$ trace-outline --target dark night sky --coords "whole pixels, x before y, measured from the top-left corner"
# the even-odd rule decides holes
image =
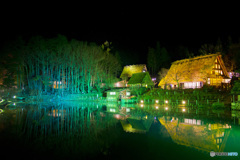
[[[144,56],[147,52],[149,46],[155,47],[157,41],[170,50],[181,44],[190,49],[195,50],[199,48],[201,44],[208,43],[215,43],[219,37],[224,42],[230,35],[234,41],[238,41],[240,35],[239,18],[239,14],[236,9],[237,4],[222,4],[218,6],[217,4],[210,5],[209,3],[205,4],[181,4],[163,4],[161,1],[161,4],[134,4],[130,6],[129,4],[107,4],[93,6],[91,5],[76,5],[73,9],[68,6],[60,7],[44,5],[39,5],[35,4],[35,7],[27,7],[21,8],[16,5],[14,9],[11,8],[6,14],[6,9],[1,12],[1,44],[11,39],[17,35],[21,35],[27,38],[36,35],[41,35],[47,37],[52,37],[58,34],[66,35],[69,39],[74,38],[80,40],[96,42],[100,44],[107,40],[112,41],[115,47]]]

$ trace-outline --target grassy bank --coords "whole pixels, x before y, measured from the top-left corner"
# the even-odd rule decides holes
[[[179,89],[173,90],[157,89],[155,88],[146,93],[139,97],[139,100],[143,100],[148,103],[154,103],[158,99],[159,103],[163,103],[167,100],[170,103],[176,103],[181,104],[184,100],[186,104],[194,104],[198,105],[205,104],[213,104],[217,102],[225,104],[230,104],[231,102],[231,96],[229,91],[224,91],[213,88],[190,89]]]

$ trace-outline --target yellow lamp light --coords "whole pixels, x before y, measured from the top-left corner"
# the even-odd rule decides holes
[[[165,103],[168,104],[168,100],[165,100]]]
[[[183,99],[182,104],[186,104],[186,100],[185,102]]]
[[[159,100],[154,101],[157,103],[159,103]]]

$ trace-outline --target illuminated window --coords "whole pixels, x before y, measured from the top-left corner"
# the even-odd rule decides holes
[[[116,92],[110,92],[110,95],[116,95]]]
[[[193,124],[193,120],[191,119],[189,119],[189,124]]]
[[[201,125],[201,120],[197,120],[197,125]]]
[[[110,112],[115,112],[117,110],[110,108]]]
[[[196,124],[196,119],[193,119],[193,124]]]

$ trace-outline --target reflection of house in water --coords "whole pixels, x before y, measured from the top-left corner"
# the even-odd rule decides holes
[[[60,116],[64,117],[65,110],[62,110],[54,109],[50,111],[49,110],[48,116],[56,117],[60,117]]]
[[[154,120],[154,118],[152,117],[145,116],[143,117],[132,117],[125,119],[127,120],[122,120],[120,121],[124,131],[128,132],[141,133],[145,133],[149,131],[149,129],[151,126]]]
[[[159,118],[160,123],[165,126],[165,127],[169,133],[173,141],[178,144],[186,146],[195,148],[199,150],[208,151],[216,151],[220,152],[224,151],[225,145],[229,135],[231,126],[227,124],[221,124],[217,123],[209,124],[205,124],[202,120],[196,119],[186,118],[182,120],[177,119],[179,118],[174,118],[174,117],[168,120],[166,117],[161,117],[163,118]]]

